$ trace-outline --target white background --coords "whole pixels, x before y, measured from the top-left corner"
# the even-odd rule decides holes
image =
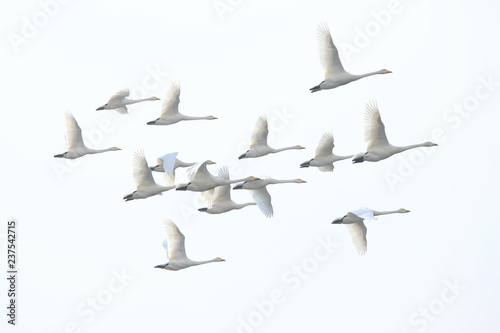
[[[45,14],[41,1],[5,1],[0,4],[2,114],[0,137],[3,156],[1,179],[2,252],[6,251],[5,231],[8,219],[18,219],[18,267],[17,326],[6,324],[7,281],[0,282],[2,311],[0,326],[8,332],[403,332],[494,332],[499,330],[498,239],[500,231],[497,217],[499,148],[497,131],[500,82],[498,35],[498,4],[494,1],[337,1],[73,1],[48,8],[52,15]],[[165,195],[124,203],[122,197],[134,190],[131,165],[134,150],[143,148],[151,166],[164,153],[178,151],[180,160],[191,162],[210,159],[218,163],[208,169],[215,174],[221,165],[230,165],[231,177],[266,176],[281,179],[303,178],[307,183],[270,186],[275,216],[268,220],[255,206],[213,217],[196,211],[202,206],[197,193],[168,191]],[[314,168],[300,169],[298,164],[313,157],[318,140],[325,131],[333,131],[337,155],[363,152],[363,112],[368,100],[377,99],[390,143],[404,145],[433,140],[440,146],[409,151],[380,162],[351,165],[350,161],[337,162],[333,173],[323,173]],[[182,84],[180,111],[188,115],[215,115],[218,120],[185,122],[169,126],[146,126],[146,122],[158,118],[161,101],[131,105],[127,117],[112,111],[94,111],[116,91],[129,87],[133,98],[155,96],[162,98],[174,79]],[[394,73],[366,78],[337,89],[310,94],[309,89],[323,80],[316,39],[317,25],[327,22],[346,69],[355,74],[386,68]],[[173,272],[152,268],[167,261],[161,242],[164,237],[162,221],[166,216],[174,220],[185,235],[188,256],[196,261],[220,256],[228,261]],[[368,223],[368,253],[362,258],[356,254],[344,226],[329,224],[334,218],[364,206],[377,210],[410,209],[410,214],[385,216]],[[65,150],[64,111],[71,111],[86,134],[87,145],[97,148],[119,146],[123,151],[87,156],[72,162],[52,158]],[[308,148],[250,160],[236,160],[246,149],[252,127],[260,114],[267,114],[272,124],[270,145],[278,147],[300,144]],[[248,191],[232,193],[236,203],[252,200]],[[337,244],[330,254],[320,247],[324,241]],[[114,275],[123,274],[131,278],[121,285]],[[278,304],[271,305],[271,293],[280,294]],[[179,170],[178,182],[185,181],[185,173]]]

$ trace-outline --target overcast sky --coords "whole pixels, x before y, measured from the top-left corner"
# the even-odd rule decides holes
[[[0,3],[2,55],[0,83],[3,93],[0,140],[3,151],[0,242],[5,263],[7,220],[18,220],[17,327],[6,324],[7,280],[0,283],[3,313],[0,327],[7,332],[206,332],[210,333],[325,332],[492,332],[500,330],[497,318],[500,307],[498,255],[500,229],[495,211],[498,201],[498,109],[500,98],[499,4],[494,1],[341,1],[247,1],[243,0],[177,1],[25,1]],[[177,151],[186,163],[210,159],[217,163],[208,167],[213,174],[227,164],[232,178],[251,176],[307,180],[306,184],[286,184],[269,187],[275,214],[269,220],[255,206],[215,216],[196,211],[203,206],[197,193],[173,191],[144,200],[123,202],[122,197],[136,189],[132,176],[132,155],[142,148],[151,166],[159,155]],[[336,163],[334,173],[323,173],[315,168],[299,169],[299,164],[311,158],[322,134],[330,130],[335,136],[335,153],[343,156],[364,151],[363,120],[365,104],[372,99],[377,101],[390,143],[406,145],[432,140],[440,146],[408,151],[377,163],[352,164],[349,160]],[[185,122],[169,126],[149,126],[145,123],[159,117],[161,100],[129,106],[129,116],[112,111],[94,111],[119,89],[130,88],[132,98],[156,96],[162,99],[174,79],[182,83],[180,112],[191,115],[215,115],[218,120]],[[326,21],[347,71],[357,74],[388,68],[393,74],[373,76],[336,89],[310,94],[309,89],[324,80],[316,40],[317,26]],[[186,236],[187,255],[194,261],[222,257],[225,261],[174,272],[152,268],[168,261],[161,243],[165,236],[161,220],[169,216]],[[362,206],[377,210],[409,209],[411,213],[385,216],[368,223],[368,253],[361,257],[356,254],[344,225],[331,225],[332,220]],[[94,148],[120,147],[122,151],[86,156],[73,162],[52,157],[66,151],[64,114],[72,111],[84,132],[85,143]],[[237,160],[246,149],[255,122],[261,114],[268,114],[271,147],[301,145],[307,147],[257,159]],[[249,192],[234,191],[233,200],[240,203],[252,200]],[[185,182],[186,174],[179,169],[177,182]]]

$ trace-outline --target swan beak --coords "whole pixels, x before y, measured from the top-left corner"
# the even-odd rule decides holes
[[[121,150],[123,149],[117,148],[115,149],[117,150]]]
[[[219,119],[216,117],[212,116],[212,119]]]
[[[210,161],[206,164],[216,164],[216,162]]]
[[[301,146],[299,146],[299,149],[305,149],[305,147]]]
[[[392,73],[392,71],[385,69],[386,73]]]
[[[225,259],[219,258],[220,261],[227,261]]]
[[[154,96],[155,100],[160,100],[160,98],[155,97]]]
[[[260,178],[255,177],[251,177],[255,180],[260,180]]]
[[[438,146],[438,144],[431,142],[431,146]]]
[[[301,181],[300,179],[301,183],[308,183],[306,181],[301,179]]]
[[[410,212],[410,210],[404,209],[405,214],[406,213]]]

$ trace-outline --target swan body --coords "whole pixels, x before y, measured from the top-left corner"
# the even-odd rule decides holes
[[[381,119],[377,104],[374,102],[369,102],[366,107],[365,116],[364,134],[365,140],[366,150],[365,152],[354,155],[352,159],[353,163],[360,163],[365,161],[376,162],[387,158],[395,154],[411,149],[421,147],[428,147],[437,146],[437,144],[429,141],[423,143],[405,146],[395,146],[389,143],[385,131],[385,126]]]
[[[277,184],[290,183],[303,183],[307,182],[301,179],[285,180],[279,180],[271,178],[267,178],[263,179],[259,178],[260,179],[246,181],[233,187],[234,190],[242,189],[251,190],[252,197],[263,214],[268,218],[272,217],[274,213],[270,195],[266,187],[269,185]]]
[[[176,190],[186,190],[198,192],[204,192],[215,188],[219,186],[231,184],[249,180],[254,180],[259,178],[253,177],[247,177],[242,179],[230,180],[224,179],[214,176],[208,171],[206,166],[212,164],[216,163],[212,161],[208,160],[206,161],[200,162],[192,166],[188,170],[188,176],[189,182],[186,184],[181,184],[177,185]]]
[[[179,113],[178,109],[180,101],[180,84],[177,82],[173,82],[169,90],[167,91],[165,99],[162,104],[160,117],[153,121],[146,123],[149,125],[169,125],[177,123],[181,121],[192,120],[213,120],[218,118],[212,116],[189,116]]]
[[[163,223],[166,233],[167,238],[162,244],[167,251],[168,263],[155,266],[155,268],[159,268],[167,270],[176,271],[190,267],[208,263],[225,261],[224,259],[217,257],[211,260],[199,261],[193,261],[187,257],[185,247],[185,237],[174,222],[169,219],[165,219]]]
[[[316,149],[314,158],[300,164],[300,168],[314,167],[318,167],[320,171],[325,172],[333,172],[334,166],[334,162],[347,159],[352,158],[353,155],[345,156],[334,155],[332,151],[335,146],[334,143],[333,133],[327,132],[322,136],[318,145]]]
[[[378,216],[397,213],[407,213],[410,211],[402,208],[397,210],[389,211],[377,211],[371,210],[367,208],[360,208],[360,209],[349,212],[344,216],[342,218],[338,218],[333,221],[332,224],[342,224],[346,225],[347,230],[351,236],[352,242],[356,251],[360,255],[364,255],[367,250],[367,229],[364,223],[364,220],[373,220]]]
[[[311,92],[336,88],[349,83],[360,79],[366,77],[379,74],[387,74],[392,72],[390,70],[384,69],[359,75],[352,74],[346,71],[345,70],[340,60],[338,50],[334,44],[329,30],[327,24],[319,25],[318,32],[318,39],[320,60],[325,72],[325,79],[318,85],[310,89]]]
[[[251,136],[249,149],[243,154],[239,156],[239,159],[248,158],[255,158],[263,156],[288,150],[297,149],[306,149],[299,145],[275,149],[271,147],[267,144],[267,139],[269,131],[267,117],[263,114],[257,121],[255,125]]]
[[[133,177],[137,187],[135,191],[123,197],[124,201],[129,201],[139,199],[144,199],[156,195],[160,194],[171,189],[175,188],[175,185],[167,186],[162,186],[156,183],[153,178],[152,173],[150,169],[147,164],[143,151],[138,151],[134,154],[133,167]]]
[[[167,185],[174,184],[175,180],[175,169],[182,167],[189,167],[194,165],[197,163],[186,163],[180,160],[176,156],[179,154],[176,152],[172,153],[169,153],[162,156],[157,159],[157,166],[151,166],[149,170],[156,172],[162,172],[164,176]]]
[[[132,99],[128,98],[130,92],[129,89],[124,89],[114,94],[110,99],[109,99],[107,103],[97,108],[96,111],[105,110],[114,110],[122,114],[128,114],[127,105],[133,104],[145,101],[149,101],[160,100],[156,97],[152,97],[140,99]]]
[[[229,184],[225,185],[219,186],[214,189],[213,197],[212,198],[206,207],[198,209],[199,211],[204,212],[210,214],[219,214],[227,212],[233,210],[237,210],[252,205],[256,205],[255,201],[241,204],[236,203],[231,200],[230,191],[231,189]],[[229,180],[229,172],[227,167],[222,167],[219,171],[218,177],[222,179]]]
[[[91,149],[85,146],[83,141],[81,129],[73,115],[69,112],[65,112],[66,132],[66,142],[68,147],[68,151],[64,153],[60,154],[54,155],[55,158],[75,159],[89,154],[104,153],[102,152],[122,150],[116,147],[112,147],[104,149]]]

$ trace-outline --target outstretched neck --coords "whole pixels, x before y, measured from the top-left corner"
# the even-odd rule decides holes
[[[385,74],[385,72],[377,71],[373,71],[375,72],[364,73],[366,74],[362,74],[356,75],[358,74],[352,74],[352,75],[354,78],[354,80],[357,80],[362,78],[379,74]]]
[[[276,153],[288,150],[299,149],[304,149],[300,146],[289,146],[291,147],[286,147],[275,149],[273,149],[273,152]]]
[[[398,153],[411,149],[422,147],[424,147],[428,144],[426,143],[419,143],[421,144],[416,144],[405,146],[394,146],[397,152]]]
[[[192,266],[200,265],[214,262],[218,262],[221,261],[217,258],[214,258],[214,259],[199,261],[190,261],[192,262]]]
[[[133,104],[145,101],[150,101],[157,100],[157,98],[155,97],[147,97],[149,98],[135,99],[128,99],[128,103],[126,104]]]
[[[373,211],[373,215],[376,216],[386,215],[390,214],[399,213],[403,213],[403,211],[397,210],[394,210],[390,211]]]
[[[182,115],[182,119],[185,120],[211,120],[216,119],[212,116],[192,116]]]
[[[93,149],[87,148],[87,153],[90,154],[94,154],[106,152],[111,151],[115,151],[118,149],[114,147],[109,147],[111,148],[101,149]]]

